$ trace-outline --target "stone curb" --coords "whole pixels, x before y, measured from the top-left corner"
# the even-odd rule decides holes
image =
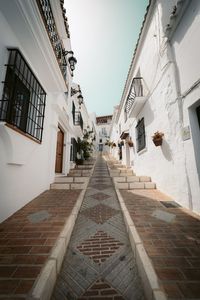
[[[167,298],[165,294],[162,290],[159,284],[159,280],[156,274],[150,259],[147,254],[143,245],[143,243],[139,236],[139,235],[130,215],[127,209],[123,199],[118,189],[116,189],[116,191],[123,215],[126,227],[131,245],[133,251],[136,259],[136,263],[138,268],[139,274],[142,280],[143,285],[145,294],[147,300],[167,300]]]
[[[74,207],[71,213],[66,222],[64,227],[57,240],[55,245],[52,250],[51,254],[43,268],[28,298],[30,300],[49,300],[51,297],[57,277],[61,268],[63,259],[70,239],[75,223],[78,214],[86,192],[87,187],[83,190],[82,190]],[[88,186],[89,179],[87,184]]]

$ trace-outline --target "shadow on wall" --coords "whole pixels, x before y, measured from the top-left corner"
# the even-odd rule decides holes
[[[150,99],[149,98],[146,102],[144,108],[141,108],[144,109],[145,107],[145,111],[147,111],[147,114],[145,114],[145,126],[147,126],[151,124],[155,119],[153,111],[151,108],[150,102],[149,104]]]
[[[6,160],[7,161],[11,160],[13,153],[13,147],[11,141],[11,139],[8,133],[5,129],[4,125],[0,125],[0,137],[2,146],[2,150],[3,150],[5,154]]]
[[[172,156],[172,152],[169,145],[166,140],[163,140],[161,148],[162,152],[164,156],[168,161],[172,161],[173,157]]]

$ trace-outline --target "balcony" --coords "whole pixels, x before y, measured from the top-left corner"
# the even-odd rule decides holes
[[[146,98],[148,91],[144,83],[144,81],[142,77],[135,77],[132,82],[130,90],[126,101],[124,110],[125,114],[125,119],[133,117],[135,118],[141,110],[146,100]]]
[[[65,51],[64,47],[60,38],[57,30],[55,21],[49,0],[37,0],[37,3],[44,22],[50,41],[59,65],[62,74],[65,81],[66,81],[67,75],[67,61],[64,55]]]

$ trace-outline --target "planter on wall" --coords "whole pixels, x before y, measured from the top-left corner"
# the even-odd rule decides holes
[[[155,146],[161,146],[162,145],[162,141],[163,139],[164,133],[159,131],[156,131],[152,137],[153,143],[154,141]]]
[[[159,146],[163,145],[162,144],[162,138],[158,139],[153,139],[153,141],[156,147]]]
[[[133,142],[129,141],[128,143],[129,147],[133,147]]]

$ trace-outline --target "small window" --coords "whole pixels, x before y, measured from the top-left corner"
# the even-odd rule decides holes
[[[102,143],[102,139],[101,140],[100,138],[99,143]]]
[[[137,148],[137,152],[138,152],[144,149],[146,145],[145,132],[144,118],[142,118],[142,119],[138,121],[136,128],[136,132]]]
[[[9,49],[10,54],[6,73],[2,98],[0,101],[0,121],[4,121],[12,125],[37,140],[41,142],[42,140],[43,127],[45,107],[46,95],[44,90],[34,75],[23,57],[19,51],[15,49]]]

